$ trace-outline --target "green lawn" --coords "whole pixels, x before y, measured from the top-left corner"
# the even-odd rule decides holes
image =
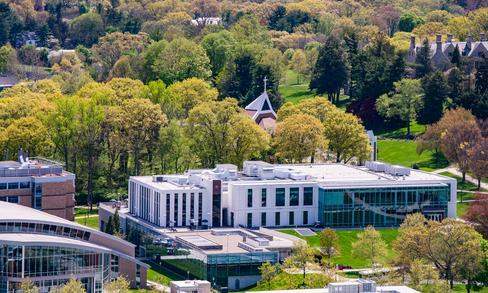
[[[457,217],[462,217],[467,211],[469,204],[465,202],[463,203],[457,203]]]
[[[347,265],[356,268],[361,268],[368,267],[368,261],[360,258],[353,257],[352,252],[352,243],[356,241],[358,232],[359,234],[363,230],[336,230],[337,234],[339,238],[340,248],[340,255],[334,258],[335,263],[343,265]],[[387,261],[394,257],[394,252],[391,246],[393,241],[397,237],[398,233],[398,229],[381,229],[377,231],[379,231],[382,237],[387,244],[388,248],[388,253],[386,259],[383,261]],[[317,235],[315,236],[305,237],[301,236],[293,230],[290,229],[280,230],[280,231],[288,234],[293,235],[306,240],[311,246],[319,246],[319,239]]]
[[[279,93],[282,95],[284,102],[288,102],[297,103],[301,100],[313,97],[315,94],[308,89],[309,84],[309,80],[300,80],[300,83],[298,84],[297,74],[291,70],[286,70],[286,75],[281,82],[279,88]]]
[[[91,214],[89,208],[90,207],[82,206],[78,206],[80,207],[75,207],[75,222],[92,228],[98,230],[99,228],[98,208],[97,207],[93,207]]]
[[[407,134],[407,128],[406,126],[398,128],[399,127],[389,128],[387,125],[385,128],[381,129],[375,130],[375,134],[381,137],[381,138],[400,139],[405,139]],[[416,136],[421,134],[426,131],[425,130],[425,126],[419,124],[415,122],[412,122],[410,127],[411,135]]]
[[[156,270],[151,267],[151,268],[148,269],[147,274],[147,279],[154,282],[165,285],[169,286],[170,283],[173,279],[168,276],[167,274],[163,274],[162,271],[156,269]]]
[[[99,219],[98,215],[90,215],[89,217],[83,216],[79,216],[75,217],[75,222],[76,222],[85,226],[98,230],[99,228]]]
[[[457,180],[457,188],[458,190],[477,191],[477,185],[467,181],[463,182],[462,181],[462,177],[456,175],[449,172],[443,172],[439,174],[445,176],[449,177],[454,178]],[[480,191],[484,191],[483,187]]]
[[[467,292],[465,285],[461,284],[456,284],[453,289],[452,292],[456,293]],[[488,287],[482,287],[484,288],[476,289],[471,289],[471,292],[477,292],[484,293],[488,293]]]
[[[428,171],[443,168],[448,166],[448,163],[443,157],[437,158],[432,151],[426,151],[419,155],[416,150],[416,143],[412,140],[408,140],[388,139],[386,140],[378,140],[378,159],[383,162],[400,165],[408,167],[412,167],[413,164],[417,164],[420,169]]]

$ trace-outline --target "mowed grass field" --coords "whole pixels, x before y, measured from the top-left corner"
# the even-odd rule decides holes
[[[436,169],[444,168],[448,166],[448,162],[442,157],[437,158],[433,152],[429,151],[425,151],[419,155],[416,150],[417,146],[415,141],[411,140],[388,139],[384,140],[378,140],[378,160],[388,163],[407,167],[411,167],[416,163],[421,170],[432,171]]]
[[[90,212],[89,207],[81,206],[79,207],[75,207],[75,222],[79,223],[80,224],[94,229],[99,230],[99,226],[98,207],[94,206],[91,213]]]
[[[352,245],[357,239],[358,233],[362,233],[362,230],[336,230],[339,239],[340,247],[340,255],[334,258],[336,264],[352,266],[354,268],[365,268],[369,266],[368,261],[363,259],[352,256]],[[391,245],[398,235],[398,229],[379,229],[379,231],[388,248],[387,256],[384,261],[391,260],[395,255]],[[310,246],[317,247],[319,246],[319,239],[318,235],[306,237],[300,235],[292,229],[285,229],[280,231],[306,240]]]

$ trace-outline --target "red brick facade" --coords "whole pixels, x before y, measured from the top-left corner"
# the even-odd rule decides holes
[[[42,202],[41,200],[42,210],[50,214],[64,218],[71,221],[74,221],[74,211],[75,201],[74,197],[75,189],[73,180],[69,179],[62,182],[48,182],[42,183]],[[0,190],[0,197],[9,196],[19,196],[19,204],[29,207],[32,207],[33,198],[32,189],[30,188],[23,188],[21,189],[14,189]]]

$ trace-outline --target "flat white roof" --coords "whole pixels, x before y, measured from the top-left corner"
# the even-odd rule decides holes
[[[363,188],[385,186],[430,186],[444,184],[455,181],[454,179],[440,175],[419,170],[409,169],[411,174],[404,176],[395,176],[382,172],[374,172],[363,166],[357,166],[342,164],[273,164],[259,162],[251,162],[255,165],[265,165],[275,169],[275,172],[287,172],[291,174],[298,175],[295,179],[287,178],[285,179],[276,177],[269,179],[262,179],[258,177],[247,176],[242,173],[238,173],[237,177],[231,180],[223,180],[230,185],[238,186],[241,185],[271,185],[280,184],[284,185],[289,184],[317,184],[322,187],[327,188]],[[131,178],[152,188],[163,191],[201,190],[200,187],[193,185],[181,185],[171,182],[153,182],[152,176],[139,176]],[[214,177],[218,179],[217,173],[210,169],[205,170],[198,170],[202,177],[210,179]],[[179,177],[184,181],[189,175],[170,175],[176,178]],[[196,170],[190,170],[189,173],[193,174]]]
[[[202,189],[198,187],[193,185],[181,185],[170,181],[156,182],[153,181],[153,176],[131,176],[130,178],[139,182],[151,188],[158,190],[193,190],[197,191]],[[184,174],[183,177],[185,177]]]
[[[131,243],[117,237],[113,236],[83,225],[38,210],[17,204],[0,201],[0,222],[32,222],[45,223],[55,225],[61,225],[86,231],[93,233],[95,233],[130,246],[136,246]]]

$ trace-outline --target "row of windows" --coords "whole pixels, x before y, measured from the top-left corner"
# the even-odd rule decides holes
[[[289,196],[289,206],[298,206],[300,202],[300,193],[298,187],[293,187],[289,189],[290,198]],[[313,187],[303,187],[303,205],[308,206],[313,205]],[[285,206],[285,188],[275,188],[275,206]],[[267,207],[267,189],[262,187],[261,192],[261,207]],[[253,207],[253,189],[247,189],[247,207]]]
[[[54,225],[45,224],[37,223],[15,222],[0,222],[0,233],[28,233],[37,234],[54,235],[73,238],[88,241],[90,237],[91,233],[83,230],[60,226]]]
[[[24,257],[22,254],[22,246],[8,246],[4,245],[0,252],[0,264],[3,268],[0,271],[4,276],[15,277],[34,277],[64,275],[86,273],[92,273],[95,271],[101,271],[102,264],[110,265],[109,260],[109,255],[85,251],[80,249],[52,246],[25,246]],[[105,262],[101,259],[105,257]]]
[[[12,203],[19,203],[19,197],[17,196],[7,196],[3,197],[0,197],[0,201],[2,201]]]
[[[9,182],[7,183],[0,183],[0,190],[13,189],[23,189],[30,188],[30,182]]]
[[[155,192],[153,198],[152,212],[155,218],[151,219],[149,211],[150,211],[150,189],[140,186],[139,189],[140,193],[137,195],[139,204],[137,212],[134,206],[136,196],[133,192],[130,199],[131,205],[131,211],[146,221],[151,222],[157,225],[160,225],[160,209],[161,195],[159,192]],[[179,193],[174,194],[173,209],[173,220],[171,220],[171,194],[166,194],[165,204],[166,212],[165,221],[166,219],[166,227],[179,226],[187,226],[187,193],[181,193],[182,209],[181,222],[179,219]],[[202,204],[203,196],[202,192],[198,194],[198,219],[195,219],[195,194],[190,192],[190,218],[191,224],[196,224],[201,225],[202,221],[203,208]],[[136,186],[132,186],[132,181],[129,188],[134,191]]]
[[[295,220],[295,212],[293,211],[289,211],[288,214],[288,225],[291,226],[295,225],[296,221]],[[267,219],[267,213],[262,211],[261,216],[261,221],[260,226],[268,226]],[[307,225],[309,224],[308,217],[308,211],[302,211],[302,225]],[[275,217],[274,226],[280,226],[281,224],[281,212],[275,212]],[[253,213],[247,213],[247,227],[254,227],[253,222]]]

